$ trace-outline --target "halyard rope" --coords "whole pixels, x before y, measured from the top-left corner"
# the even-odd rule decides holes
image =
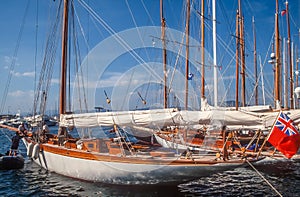
[[[246,161],[258,175],[272,188],[278,195],[278,196],[282,197],[282,194],[280,193],[279,192],[265,177],[250,163],[252,162],[249,162],[246,158]]]

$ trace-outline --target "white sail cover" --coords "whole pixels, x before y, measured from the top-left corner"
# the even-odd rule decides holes
[[[267,129],[271,128],[278,114],[278,111],[262,112],[233,111],[223,110],[197,111],[186,111],[188,110],[181,111],[174,108],[169,108],[167,109],[159,109],[143,110],[129,111],[88,113],[76,114],[69,114],[61,115],[60,120],[60,125],[67,127],[87,128],[103,126],[113,126],[114,124],[122,126],[140,126],[152,128],[155,127],[162,127],[168,125],[173,126],[188,125],[211,125],[218,121],[220,124],[225,125],[230,129]],[[295,110],[285,111],[297,126],[300,122],[300,109]]]
[[[124,126],[136,125],[145,126],[149,126],[166,125],[164,124],[173,125],[174,123],[174,119],[179,119],[175,117],[180,115],[179,111],[173,107],[168,109],[143,110],[129,111],[109,112],[105,112],[74,114],[67,114],[61,115],[60,121],[60,125],[68,127],[73,126],[79,128],[83,128],[105,126],[121,125]]]

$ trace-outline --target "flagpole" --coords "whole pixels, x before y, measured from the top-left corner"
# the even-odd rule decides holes
[[[282,111],[280,110],[271,128],[271,133],[270,131],[267,137],[266,137],[257,155],[257,159],[259,157],[261,153],[263,148],[270,136],[273,130],[275,124],[279,116]]]

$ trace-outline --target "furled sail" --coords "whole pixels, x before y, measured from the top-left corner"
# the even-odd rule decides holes
[[[152,109],[146,110],[106,112],[85,113],[79,114],[67,114],[61,115],[60,122],[60,126],[83,128],[90,128],[102,126],[112,126],[116,124],[122,126],[142,126],[150,128],[160,128],[168,125],[173,126],[196,125],[207,125],[211,124],[212,120],[217,117],[221,120],[222,124],[226,125],[230,129],[267,129],[271,127],[278,113],[277,111],[266,112],[262,113],[258,112],[236,111],[221,110],[199,111],[193,111],[185,110],[181,111],[175,108],[169,108],[165,109]],[[300,110],[292,110],[285,112],[290,114],[290,116],[294,121],[297,126],[300,122]]]
[[[146,126],[155,126],[168,124],[170,125],[174,124],[175,117],[180,115],[179,111],[174,108],[170,108],[166,109],[142,110],[131,111],[105,112],[74,114],[65,114],[61,115],[60,122],[60,126],[70,127],[74,126],[78,128],[89,128],[103,126],[112,126],[116,124],[122,126],[129,126],[133,125]]]

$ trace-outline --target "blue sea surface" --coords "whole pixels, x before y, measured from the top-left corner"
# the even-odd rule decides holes
[[[26,159],[24,168],[19,170],[4,170],[0,171],[0,196],[139,196],[231,196],[279,196],[268,183],[260,177],[256,171],[249,166],[241,167],[219,173],[212,174],[209,176],[185,183],[172,184],[168,185],[114,185],[102,183],[95,183],[83,181],[59,175],[55,173],[47,171],[41,168],[26,157],[26,149],[21,142],[20,150]],[[268,182],[283,196],[300,196],[300,162],[293,160],[282,160],[280,161],[268,161],[255,164],[255,167]],[[4,129],[0,129],[0,152],[5,153],[10,147],[10,140],[14,133]]]

